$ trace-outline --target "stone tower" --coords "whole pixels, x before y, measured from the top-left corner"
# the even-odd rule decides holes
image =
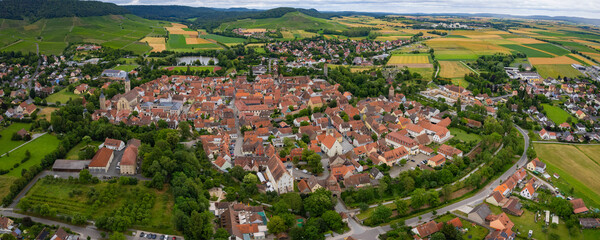
[[[326,79],[328,76],[328,65],[326,62],[324,65],[324,75]]]
[[[392,99],[395,95],[394,87],[392,86],[390,86],[389,90],[388,99]]]
[[[100,97],[99,96],[99,101],[100,109],[102,110],[106,110],[106,100],[105,96],[102,90]]]
[[[125,93],[129,92],[131,89],[131,84],[129,78],[126,78],[125,81]]]

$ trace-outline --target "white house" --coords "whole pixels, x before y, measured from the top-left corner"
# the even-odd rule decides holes
[[[105,148],[103,147],[116,151],[120,151],[125,147],[125,143],[123,141],[114,139],[106,138],[104,143],[99,146],[99,148]]]
[[[525,187],[521,190],[520,195],[525,198],[530,199],[532,199],[535,192],[535,188],[533,186],[533,181],[529,181],[531,182],[527,183]]]
[[[326,135],[321,142],[321,149],[327,156],[332,157],[336,155],[341,155],[343,150],[342,146],[333,136],[329,135]]]
[[[293,179],[292,175],[288,172],[283,164],[280,159],[275,156],[273,156],[268,160],[267,165],[266,174],[270,183],[274,190],[280,194],[294,191],[293,184]]]

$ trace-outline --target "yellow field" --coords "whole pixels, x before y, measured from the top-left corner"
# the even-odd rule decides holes
[[[204,44],[211,43],[211,42],[207,40],[202,38],[186,37],[185,40],[186,40],[186,44],[190,45],[195,44]]]
[[[388,64],[394,65],[401,64],[429,64],[429,57],[426,55],[394,55],[389,59]]]
[[[592,53],[588,52],[584,52],[582,53],[588,56],[589,56],[597,61],[600,61],[600,53]]]
[[[160,37],[146,37],[139,41],[142,42],[147,42],[149,44],[163,44],[165,43],[165,39]]]
[[[411,37],[412,36],[379,36],[374,40],[377,41],[394,41],[400,39],[407,39]]]
[[[51,113],[57,110],[59,108],[51,107],[44,107],[43,109],[38,112],[38,116],[45,118],[46,120],[50,121],[51,117]]]
[[[487,41],[483,41],[478,39],[458,38],[440,38],[436,39],[432,39],[427,41],[428,46],[433,47],[436,51],[441,50],[470,50],[480,54],[501,53],[509,53],[510,50]],[[492,40],[501,40],[499,39],[489,39]]]
[[[567,56],[561,56],[559,57],[550,58],[546,58],[532,57],[528,58],[530,63],[534,65],[539,65],[558,64],[580,64],[576,60],[572,59]]]
[[[267,31],[267,29],[263,28],[255,28],[251,29],[246,29],[242,31],[245,33],[263,33]]]
[[[170,27],[165,27],[166,30],[171,34],[176,34],[185,35],[193,37],[194,36],[198,36],[198,32],[196,31],[187,31],[182,29],[187,28],[187,26],[182,24],[176,23],[171,23],[172,26]]]
[[[265,45],[265,43],[250,43],[252,44],[247,44],[246,46],[247,48],[260,47],[264,47]]]
[[[165,40],[164,38],[156,37],[146,37],[139,41],[141,42],[145,42],[153,49],[150,51],[155,52],[161,52],[165,50],[166,50]]]
[[[595,65],[596,64],[592,61],[584,57],[577,54],[569,54],[569,55],[578,59],[581,60],[587,64],[591,65]]]
[[[446,78],[457,78],[464,77],[465,74],[467,74],[471,73],[471,71],[461,63],[457,61],[439,61],[441,69],[440,70],[440,76]]]
[[[544,43],[544,42],[531,38],[513,38],[509,40],[511,40],[518,43],[525,44],[531,44]]]
[[[501,39],[503,38],[499,35],[489,34],[487,35],[462,35],[469,38],[476,39]]]
[[[600,160],[598,157],[598,146],[581,146],[548,144],[533,144],[539,159],[548,163],[561,170],[561,180],[563,177],[574,178],[586,187],[592,190],[596,195],[600,193],[600,167],[598,163]],[[581,194],[592,196],[585,193],[579,192]],[[570,181],[570,184],[576,185],[576,184]],[[563,176],[567,174],[570,176]]]

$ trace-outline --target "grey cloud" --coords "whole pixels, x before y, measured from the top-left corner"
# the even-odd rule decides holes
[[[323,11],[359,11],[405,13],[493,13],[523,15],[575,16],[580,17],[597,18],[600,11],[600,0],[485,0],[371,0],[306,0],[302,1],[296,0],[219,0],[215,1],[197,0],[101,0],[108,2],[125,5],[137,4],[146,5],[181,5],[201,7],[214,7],[221,8],[242,7],[264,9],[279,7],[290,7],[313,8]]]

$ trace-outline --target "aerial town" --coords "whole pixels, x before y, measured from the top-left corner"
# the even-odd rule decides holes
[[[125,5],[91,1],[56,1],[56,7],[37,0],[33,5],[49,11],[33,13],[37,20],[24,20],[28,8],[16,0],[0,1],[0,6],[18,10],[19,16],[0,9],[0,35],[9,40],[0,49],[0,177],[0,239],[76,240],[80,239],[139,240],[216,239],[220,240],[285,239],[353,240],[458,239],[504,240],[523,239],[600,239],[600,148],[600,58],[597,25],[542,19],[511,19],[496,17],[329,13],[312,9],[278,8],[267,10],[194,8],[181,6]],[[64,8],[67,13],[53,12],[55,7]]]

